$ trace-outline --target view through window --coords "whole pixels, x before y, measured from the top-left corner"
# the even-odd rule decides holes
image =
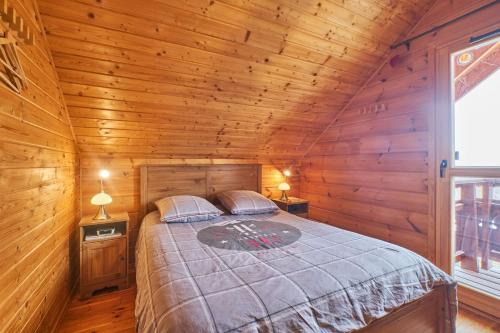
[[[452,168],[476,168],[472,170],[500,170],[500,42],[497,40],[472,48],[461,51],[452,56],[453,90],[453,132],[455,159]],[[455,256],[454,275],[460,283],[500,298],[500,178],[491,177],[479,171],[461,177],[459,172],[452,179],[453,186],[454,236],[454,250]]]

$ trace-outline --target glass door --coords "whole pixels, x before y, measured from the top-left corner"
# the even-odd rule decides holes
[[[440,161],[439,177],[447,179],[449,214],[451,233],[449,243],[451,250],[449,270],[461,285],[493,298],[500,299],[500,39],[493,39],[477,45],[464,47],[463,43],[455,49],[450,48],[448,56],[450,91],[448,97],[451,108],[446,127],[449,131],[448,148],[448,157]]]

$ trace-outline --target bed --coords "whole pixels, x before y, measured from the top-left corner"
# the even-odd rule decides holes
[[[412,252],[398,246],[328,225],[298,217],[285,212],[255,215],[224,215],[213,220],[188,223],[161,223],[153,202],[157,199],[166,196],[184,194],[198,195],[213,201],[216,193],[227,190],[244,189],[260,192],[261,174],[260,165],[219,165],[215,166],[145,166],[141,168],[141,213],[144,218],[141,225],[136,247],[136,276],[137,284],[136,315],[138,332],[382,332],[432,332],[453,333],[457,306],[455,281],[425,259]],[[247,233],[257,234],[260,239],[271,239],[272,235],[281,235],[284,240],[278,248],[265,241],[256,244],[234,245],[228,237],[227,230],[240,235]]]

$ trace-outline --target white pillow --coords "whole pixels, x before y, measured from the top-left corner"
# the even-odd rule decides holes
[[[280,208],[275,203],[257,192],[245,190],[235,190],[233,191],[228,191],[217,194],[217,197],[224,207],[232,213],[230,214],[260,214],[274,212]]]
[[[173,196],[164,198],[156,201],[155,203],[160,212],[160,220],[163,222],[192,222],[213,219],[224,213],[206,200],[200,197],[187,195],[180,195],[178,196]]]

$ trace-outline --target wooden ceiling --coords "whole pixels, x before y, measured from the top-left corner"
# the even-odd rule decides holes
[[[284,157],[300,157],[382,61],[391,44],[405,35],[430,6],[433,0],[279,0],[158,0],[154,1],[114,0],[39,0],[41,13],[80,151],[88,154],[119,156],[241,158]]]

